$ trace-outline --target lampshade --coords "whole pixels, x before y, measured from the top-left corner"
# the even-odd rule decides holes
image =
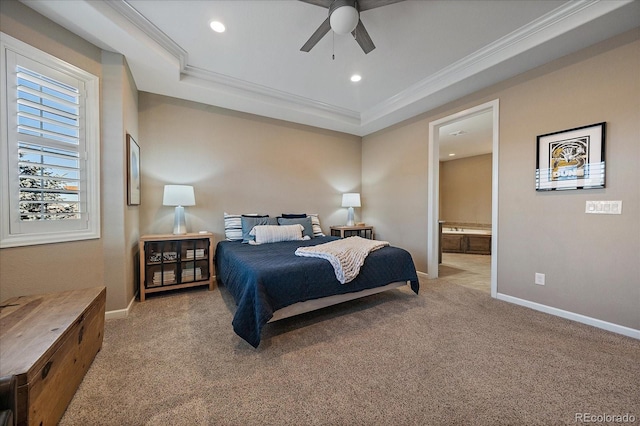
[[[163,205],[168,206],[191,206],[195,205],[195,198],[193,186],[187,185],[165,185],[164,188]]]
[[[353,31],[356,27],[359,21],[359,14],[355,7],[348,5],[344,5],[334,9],[330,16],[330,25],[332,30],[339,35],[347,34]]]
[[[342,199],[342,207],[361,207],[360,194],[358,193],[344,193]]]

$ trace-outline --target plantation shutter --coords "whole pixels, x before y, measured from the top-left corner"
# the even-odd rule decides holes
[[[0,198],[0,248],[100,238],[100,142],[99,77],[12,37],[0,31],[0,55],[3,60],[0,67]]]
[[[87,229],[86,152],[84,130],[85,95],[83,82],[74,77],[8,50],[7,60],[8,118],[9,130],[8,145],[9,162],[15,165],[9,177],[10,187],[10,233],[15,234],[35,232],[54,232]],[[55,226],[47,225],[55,222]]]

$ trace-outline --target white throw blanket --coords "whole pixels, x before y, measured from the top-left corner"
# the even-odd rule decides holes
[[[337,278],[340,283],[344,284],[349,282],[356,278],[368,254],[373,251],[389,245],[387,241],[381,241],[365,239],[358,236],[354,236],[314,246],[304,247],[298,247],[295,253],[297,256],[314,257],[325,259],[329,261],[333,267]]]

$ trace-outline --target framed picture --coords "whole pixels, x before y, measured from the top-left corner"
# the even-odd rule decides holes
[[[128,157],[127,158],[127,205],[140,205],[140,148],[131,135],[127,134],[126,136]]]
[[[606,122],[595,124],[567,130],[537,136],[536,177],[536,191],[605,188],[605,132]]]

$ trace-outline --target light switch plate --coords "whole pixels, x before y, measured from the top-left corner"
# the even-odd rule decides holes
[[[622,214],[622,200],[608,200],[606,201],[586,201],[585,213],[590,214]]]

